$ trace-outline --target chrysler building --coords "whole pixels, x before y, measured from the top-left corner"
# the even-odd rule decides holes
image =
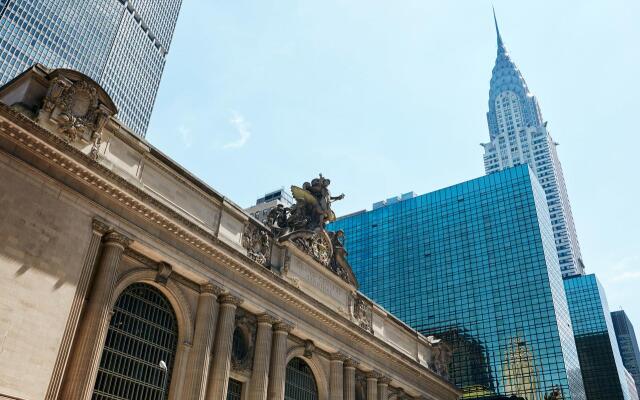
[[[497,57],[491,76],[487,117],[490,137],[490,142],[481,145],[485,148],[484,160],[485,172],[489,174],[517,165],[527,163],[534,172],[545,192],[559,261],[563,277],[585,273],[562,170],[556,148],[558,144],[552,138],[543,119],[536,97],[530,92],[522,75],[512,60],[503,42],[494,13],[497,38]]]

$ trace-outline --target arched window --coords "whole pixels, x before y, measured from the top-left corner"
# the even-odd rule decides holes
[[[299,358],[293,358],[287,365],[286,369],[285,388],[285,400],[318,400],[318,394],[317,385],[312,371],[306,362]]]
[[[150,284],[137,283],[128,287],[118,298],[114,308],[102,354],[92,400],[163,400],[167,398],[173,364],[176,352],[178,332],[176,317],[172,307],[164,295]]]

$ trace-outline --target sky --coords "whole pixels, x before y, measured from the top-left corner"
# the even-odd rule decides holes
[[[637,122],[640,114],[640,4],[637,0],[525,1],[319,0],[184,0],[146,139],[218,191],[243,207],[251,206],[259,196],[278,188],[301,184],[321,174],[332,179],[333,194],[345,193],[347,198],[334,204],[337,216],[371,207],[371,203],[410,191],[422,194],[484,175],[482,143],[489,139],[486,121],[489,81],[496,54],[496,40],[491,7],[495,7],[504,43],[538,101],[551,134],[557,142],[587,273],[595,273],[604,285],[611,311],[623,308],[640,331],[640,178],[640,129]]]

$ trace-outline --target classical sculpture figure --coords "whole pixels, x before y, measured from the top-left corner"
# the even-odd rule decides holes
[[[344,198],[344,194],[337,196],[331,196],[329,189],[331,181],[320,174],[318,178],[303,183],[302,187],[292,186],[291,191],[296,203],[289,208],[279,205],[274,208],[267,216],[266,225],[280,242],[290,241],[318,262],[331,270],[347,282],[357,286],[357,282],[351,268],[346,260],[346,253],[343,243],[344,232],[328,232],[325,228],[327,223],[335,220],[335,214],[331,208],[332,203]]]

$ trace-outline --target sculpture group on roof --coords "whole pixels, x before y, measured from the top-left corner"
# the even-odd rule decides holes
[[[346,253],[343,242],[345,234],[341,231],[332,232],[326,231],[326,224],[335,220],[335,214],[331,207],[332,203],[344,198],[344,194],[335,197],[330,195],[329,186],[331,181],[320,174],[318,178],[303,183],[302,187],[292,186],[291,191],[296,203],[289,208],[279,205],[268,214],[266,224],[280,243],[289,240],[300,249],[331,270],[347,282],[357,287],[357,282],[349,265],[346,260]]]

